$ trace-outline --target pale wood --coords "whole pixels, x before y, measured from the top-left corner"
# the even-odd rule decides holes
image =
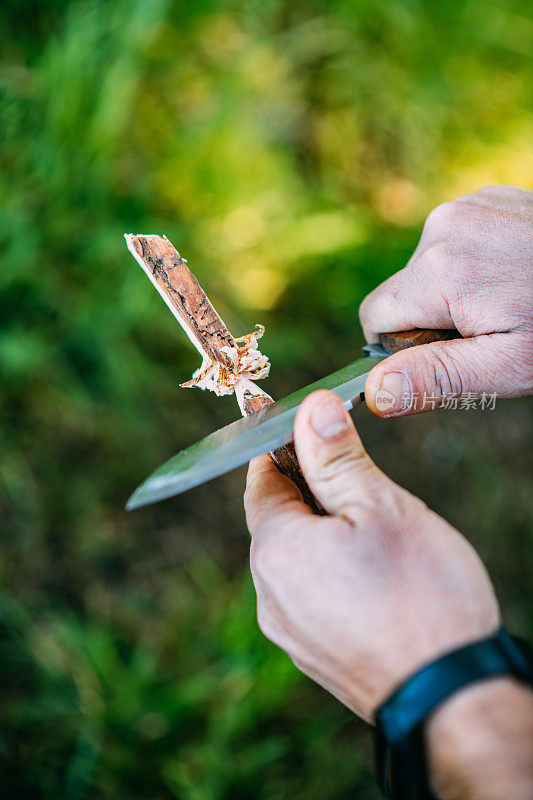
[[[157,289],[170,309],[202,356],[202,366],[192,379],[182,386],[195,386],[213,363],[218,364],[222,383],[227,382],[235,366],[235,359],[240,350],[238,342],[248,341],[253,334],[236,339],[232,336],[184,260],[166,237],[155,235],[137,235],[129,234],[125,236],[129,249]],[[289,444],[278,449],[270,454],[279,471],[291,478],[301,491],[304,500],[317,514],[325,514],[324,509],[312,494],[301,471],[293,444]],[[248,377],[242,376],[228,392],[214,390],[218,393],[228,393],[234,389],[243,416],[256,412],[275,401]],[[255,336],[259,337],[265,329],[261,329]],[[264,368],[257,371],[262,375]]]

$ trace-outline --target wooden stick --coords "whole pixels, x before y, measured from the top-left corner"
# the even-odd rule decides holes
[[[125,235],[129,249],[155,286],[174,315],[178,320],[200,354],[231,368],[231,362],[223,347],[236,348],[235,341],[210,302],[192,272],[166,237]]]
[[[270,366],[267,359],[257,350],[257,340],[265,332],[261,325],[255,333],[236,339],[231,335],[186,263],[166,237],[155,235],[138,235],[126,234],[125,238],[130,251],[149,277],[195,346],[202,356],[202,364],[191,380],[182,385],[209,389],[219,395],[235,392],[243,416],[253,413],[275,401],[255,384],[252,378],[258,379],[267,376]],[[279,471],[291,478],[301,491],[304,501],[318,514],[326,513],[310,490],[300,469],[293,443],[278,449],[270,454]]]

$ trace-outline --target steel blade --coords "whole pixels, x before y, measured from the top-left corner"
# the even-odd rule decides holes
[[[363,392],[367,376],[371,369],[388,355],[384,350],[368,348],[369,355],[291,394],[256,413],[238,420],[216,431],[175,455],[142,483],[129,499],[126,508],[130,510],[176,495],[232,470],[246,463],[253,457],[276,449],[292,441],[293,424],[297,409],[307,395],[319,389],[333,390],[339,396],[348,410],[352,408],[353,401]]]

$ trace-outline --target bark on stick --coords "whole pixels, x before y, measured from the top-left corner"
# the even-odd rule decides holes
[[[202,365],[190,381],[183,385],[210,389],[218,394],[235,392],[243,416],[256,412],[273,402],[272,398],[255,384],[252,378],[267,377],[269,366],[268,361],[257,349],[257,340],[263,333],[263,329],[236,339],[232,336],[184,260],[166,237],[155,235],[129,235],[125,236],[128,248],[151,280],[195,346],[202,356]],[[270,454],[278,469],[294,481],[300,490],[304,500],[317,514],[325,514],[324,510],[313,495],[302,474],[293,444],[289,444],[278,449]]]

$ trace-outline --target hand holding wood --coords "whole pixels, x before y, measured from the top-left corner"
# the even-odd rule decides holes
[[[202,363],[192,379],[180,385],[208,389],[219,395],[235,393],[243,416],[253,413],[274,402],[271,396],[258,387],[254,381],[266,377],[270,367],[268,360],[257,348],[257,341],[263,334],[264,328],[259,325],[254,333],[238,338],[233,337],[216,311],[185,261],[166,237],[155,235],[125,235],[129,250],[142,267],[173,313],[202,357]],[[278,449],[270,454],[278,469],[293,480],[301,493],[304,500],[315,513],[323,514],[324,510],[312,494],[301,472],[293,443]]]

